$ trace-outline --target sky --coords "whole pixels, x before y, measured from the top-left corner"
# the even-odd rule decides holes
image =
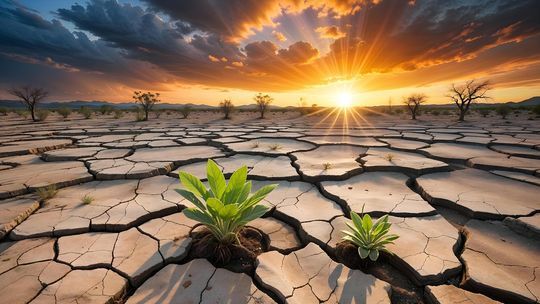
[[[415,93],[426,93],[429,103],[449,103],[448,90],[452,84],[460,84],[470,79],[489,80],[492,88],[489,94],[493,102],[519,101],[540,94],[540,0],[433,0],[429,1],[413,0],[144,0],[137,1],[117,0],[0,0],[0,99],[12,99],[5,90],[27,84],[46,88],[50,92],[49,101],[100,100],[115,102],[129,102],[135,90],[159,92],[163,102],[178,103],[218,104],[222,99],[231,99],[236,105],[253,103],[253,97],[260,92],[271,95],[276,106],[299,105],[301,98],[309,105],[333,106],[343,94],[349,95],[355,106],[400,104],[405,96]]]

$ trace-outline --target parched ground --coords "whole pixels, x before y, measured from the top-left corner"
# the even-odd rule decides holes
[[[389,213],[393,232],[401,236],[389,249],[395,254],[387,258],[395,274],[413,283],[425,303],[538,303],[540,296],[540,122],[527,114],[512,114],[508,120],[471,116],[468,122],[457,124],[454,117],[424,116],[414,123],[404,116],[330,117],[319,115],[300,117],[295,113],[271,113],[262,121],[253,113],[237,113],[232,120],[222,121],[218,114],[196,112],[188,119],[165,113],[147,122],[135,122],[129,115],[117,120],[105,115],[86,120],[75,115],[66,121],[53,114],[46,122],[32,123],[12,114],[0,118],[0,303],[390,303],[396,300],[394,283],[343,265],[336,254],[336,246],[341,240],[351,210],[369,212],[374,218]],[[246,164],[255,189],[274,182],[280,186],[262,202],[272,208],[266,215],[250,224],[268,237],[269,249],[257,257],[255,270],[248,273],[237,273],[190,257],[191,232],[197,225],[180,212],[191,205],[174,191],[179,188],[178,171],[188,171],[204,179],[206,159],[214,159],[226,175]],[[40,204],[35,190],[52,185],[59,190],[54,197]]]

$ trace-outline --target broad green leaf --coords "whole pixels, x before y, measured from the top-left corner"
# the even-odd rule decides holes
[[[222,198],[224,204],[237,203],[241,192],[246,182],[247,174],[247,166],[244,166],[232,173],[231,177],[222,197]]]
[[[238,206],[235,204],[230,204],[226,205],[222,205],[224,206],[219,210],[219,215],[222,219],[227,220],[229,220],[236,216],[238,213]]]
[[[221,199],[226,187],[226,183],[225,178],[221,170],[216,163],[212,160],[208,158],[207,167],[207,179],[210,187],[213,193],[216,198]]]
[[[206,225],[213,225],[214,223],[213,219],[207,214],[195,208],[187,208],[182,211],[188,218],[196,221]]]
[[[192,203],[198,208],[202,210],[206,210],[206,208],[202,202],[191,192],[183,189],[175,189],[175,191],[181,195],[183,197]]]
[[[372,226],[372,222],[371,217],[369,214],[364,214],[363,218],[362,219],[362,226],[365,231],[370,231]]]
[[[369,256],[370,260],[375,261],[378,259],[379,255],[379,251],[376,249],[372,249],[371,251],[370,249]]]
[[[269,208],[263,205],[257,205],[252,208],[250,208],[246,210],[242,213],[241,220],[242,223],[247,223],[258,218],[259,218],[267,212],[268,212]]]
[[[352,211],[351,210],[350,215],[351,219],[354,225],[355,227],[356,225],[356,229],[363,229],[362,222],[361,218],[360,217],[356,212]]]
[[[224,205],[219,199],[215,198],[208,198],[207,202],[207,206],[209,210],[213,211],[214,213],[219,214],[220,210],[224,207]]]
[[[241,191],[237,201],[240,205],[241,204],[246,201],[251,191],[252,186],[252,182],[250,181],[249,181],[244,184],[242,191]]]
[[[369,250],[362,247],[358,247],[358,252],[361,258],[361,259],[365,259],[369,254]]]
[[[186,189],[187,190],[191,192],[195,195],[200,197],[206,200],[208,197],[208,192],[206,188],[202,182],[196,177],[193,175],[186,172],[180,171],[179,174],[180,180],[182,184]]]
[[[270,184],[272,185],[267,185],[261,188],[257,191],[249,198],[243,203],[241,208],[247,208],[252,206],[260,202],[261,201],[271,192],[279,185],[276,184]]]

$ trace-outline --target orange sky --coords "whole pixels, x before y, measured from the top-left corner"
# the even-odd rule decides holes
[[[164,102],[217,104],[224,98],[232,99],[235,104],[249,104],[258,91],[274,96],[276,105],[298,105],[301,97],[309,104],[334,105],[339,94],[346,92],[352,95],[354,105],[400,104],[403,96],[418,92],[425,93],[431,103],[449,103],[445,96],[450,85],[470,79],[489,79],[493,87],[490,95],[495,102],[518,101],[540,94],[540,22],[532,12],[540,11],[540,3],[534,0],[512,1],[411,1],[389,0],[368,1],[340,0],[237,0],[223,1],[201,0],[170,1],[162,0],[127,1],[90,1],[83,6],[68,0],[57,0],[44,2],[26,1],[0,3],[0,9],[5,17],[0,20],[0,64],[5,68],[0,77],[0,89],[28,83],[46,87],[51,93],[50,100],[104,100],[116,102],[129,101],[134,90],[160,91]],[[9,99],[2,89],[0,98]]]

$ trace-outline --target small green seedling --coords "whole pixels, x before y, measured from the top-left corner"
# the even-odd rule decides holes
[[[363,208],[362,210],[362,217],[353,211],[350,214],[352,221],[346,223],[350,230],[345,230],[341,231],[346,235],[341,239],[349,241],[358,246],[358,253],[361,259],[363,260],[369,257],[370,261],[375,261],[378,259],[380,250],[391,254],[391,252],[386,249],[386,245],[394,243],[392,242],[400,237],[395,234],[389,234],[391,224],[388,219],[388,214],[378,219],[374,224],[369,214],[363,214]]]

